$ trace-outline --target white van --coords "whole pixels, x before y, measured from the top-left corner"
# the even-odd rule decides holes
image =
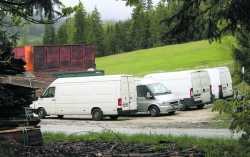
[[[137,88],[138,108],[138,112],[149,112],[151,116],[155,117],[162,113],[174,114],[175,112],[176,111],[180,109],[180,103],[179,105],[180,100],[177,96],[173,94],[161,83],[151,78],[136,78],[135,81]]]
[[[146,78],[154,78],[164,84],[164,86],[171,90],[173,94],[177,95],[181,100],[182,106],[183,107],[179,110],[185,110],[189,107],[191,107],[195,106],[198,108],[203,108],[205,104],[207,104],[211,103],[212,99],[211,84],[209,76],[207,71],[190,70],[186,71],[172,72],[161,73],[149,74],[143,77]]]
[[[210,77],[212,88],[212,92],[215,96],[215,99],[223,99],[234,96],[233,95],[233,91],[232,80],[230,72],[228,68],[229,67],[218,67],[216,68],[202,69],[208,71]]]
[[[133,75],[111,75],[109,76],[97,76],[81,77],[61,78],[57,79],[49,85],[49,86],[36,102],[34,104],[34,108],[37,109],[37,113],[39,118],[44,118],[49,115],[56,115],[60,118],[63,118],[64,115],[92,115],[93,120],[102,120],[105,116],[109,116],[112,119],[117,119],[119,115],[125,115],[135,113],[137,112],[137,100],[136,87]]]

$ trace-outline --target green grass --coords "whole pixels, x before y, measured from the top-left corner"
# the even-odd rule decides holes
[[[149,73],[159,72],[166,71],[176,71],[192,69],[198,69],[210,67],[224,66],[231,65],[233,61],[231,54],[230,46],[234,43],[232,37],[224,37],[221,44],[214,42],[211,45],[207,40],[195,42],[192,42],[184,44],[172,45],[154,48],[142,50],[135,51],[127,53],[120,54],[104,57],[96,58],[97,69],[105,70],[105,75],[116,74],[131,74],[135,76],[143,76]]]
[[[217,115],[214,117],[213,118],[214,120],[219,119],[226,119],[230,118],[230,114],[228,114],[222,113],[224,114]]]
[[[74,135],[67,135],[64,133],[57,133],[45,132],[43,133],[44,143],[47,144],[58,141],[68,141],[66,142],[81,141],[93,140],[100,141],[120,141],[125,145],[133,144],[144,145],[153,144],[149,148],[153,150],[157,148],[178,148],[182,147],[187,148],[193,148],[195,147],[206,151],[207,155],[212,155],[212,156],[220,154],[226,154],[231,153],[238,154],[243,149],[239,144],[237,139],[229,138],[204,138],[184,135],[180,136],[165,135],[149,134],[135,134],[129,135],[120,133],[116,134],[111,131],[105,131],[100,133],[91,133],[91,132],[84,134],[78,135],[72,134]],[[164,141],[162,145],[158,143]]]

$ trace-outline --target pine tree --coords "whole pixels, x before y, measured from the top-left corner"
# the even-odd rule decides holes
[[[55,44],[67,44],[67,38],[68,38],[66,30],[66,25],[64,24],[60,26],[56,35],[55,40]]]
[[[80,1],[79,4],[80,8],[76,13],[74,19],[74,24],[76,31],[74,33],[74,43],[77,44],[85,44],[86,42],[85,33],[84,35],[85,23],[85,16],[86,12],[85,11],[82,3]]]
[[[43,40],[42,38],[43,44],[44,45],[53,45],[55,40],[55,29],[53,24],[46,24],[44,29]]]
[[[88,17],[87,21],[87,28],[85,32],[85,33],[87,36],[87,43],[89,44],[93,44],[95,47],[95,55],[98,56],[103,56],[105,50],[104,41],[104,30],[102,26],[103,26],[101,19],[101,16],[97,9],[96,5],[94,9]]]

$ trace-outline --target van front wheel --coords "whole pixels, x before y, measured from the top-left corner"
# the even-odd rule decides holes
[[[156,106],[152,106],[151,108],[150,106],[149,112],[150,110],[150,115],[153,117],[157,117],[159,114],[159,110]]]
[[[99,109],[94,109],[92,113],[92,116],[93,120],[98,121],[102,120],[103,118],[103,112]]]
[[[46,117],[46,113],[44,109],[45,108],[39,108],[38,111],[38,118],[40,119],[44,119]]]

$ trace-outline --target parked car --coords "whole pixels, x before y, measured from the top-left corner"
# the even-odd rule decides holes
[[[175,112],[176,111],[180,109],[180,100],[176,95],[172,94],[170,90],[169,90],[161,83],[151,78],[136,78],[135,81],[137,89],[138,107],[138,112],[149,112],[151,116],[155,117],[159,115],[160,113],[163,114],[163,113],[174,114]]]

